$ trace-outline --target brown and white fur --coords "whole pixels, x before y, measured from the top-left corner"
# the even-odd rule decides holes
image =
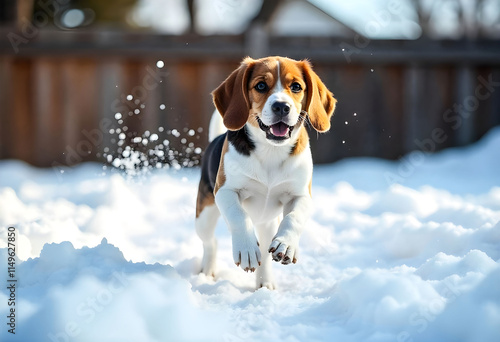
[[[309,138],[304,125],[307,120],[317,132],[327,132],[330,127],[330,119],[336,106],[336,101],[306,60],[298,61],[281,57],[268,57],[256,60],[247,57],[236,70],[212,93],[214,102],[227,132],[213,139],[205,152],[202,163],[202,174],[199,187],[196,209],[196,230],[203,243],[204,251],[201,271],[208,275],[215,275],[217,245],[214,232],[218,217],[222,214],[232,236],[233,261],[245,271],[257,272],[257,287],[276,288],[271,269],[271,259],[286,265],[297,261],[299,238],[311,212],[311,187],[313,166],[309,144]],[[217,125],[217,116],[210,124],[212,131]]]

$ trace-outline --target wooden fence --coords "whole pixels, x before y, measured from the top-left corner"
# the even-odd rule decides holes
[[[85,161],[104,161],[106,156],[122,152],[128,145],[154,154],[154,146],[165,145],[182,155],[174,158],[199,160],[199,150],[206,146],[208,123],[213,110],[210,93],[237,65],[244,56],[277,55],[310,59],[317,72],[339,101],[330,133],[320,135],[311,131],[311,142],[315,161],[321,163],[332,162],[346,157],[367,156],[395,159],[412,150],[421,149],[432,152],[447,147],[471,143],[500,122],[500,43],[490,41],[477,42],[457,41],[342,41],[325,38],[299,38],[240,36],[167,36],[119,32],[69,32],[41,31],[29,38],[23,32],[4,29],[0,34],[0,159],[15,158],[40,166],[71,165]],[[25,39],[12,44],[13,33]],[[146,138],[146,146],[140,138]]]

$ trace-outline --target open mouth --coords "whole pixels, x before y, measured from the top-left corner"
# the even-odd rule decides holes
[[[284,140],[289,139],[294,128],[294,126],[289,126],[281,121],[274,124],[268,126],[263,123],[258,116],[257,119],[259,126],[266,134],[266,138],[272,140]]]

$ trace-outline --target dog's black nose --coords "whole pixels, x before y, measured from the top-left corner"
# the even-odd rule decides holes
[[[288,115],[290,112],[291,106],[287,102],[283,102],[275,101],[271,107],[273,113],[282,117]]]

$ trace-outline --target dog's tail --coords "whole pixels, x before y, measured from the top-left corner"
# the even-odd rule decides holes
[[[227,130],[223,123],[222,117],[216,109],[212,115],[212,116],[210,121],[208,134],[209,142],[213,141],[215,138],[222,134],[226,132]]]

